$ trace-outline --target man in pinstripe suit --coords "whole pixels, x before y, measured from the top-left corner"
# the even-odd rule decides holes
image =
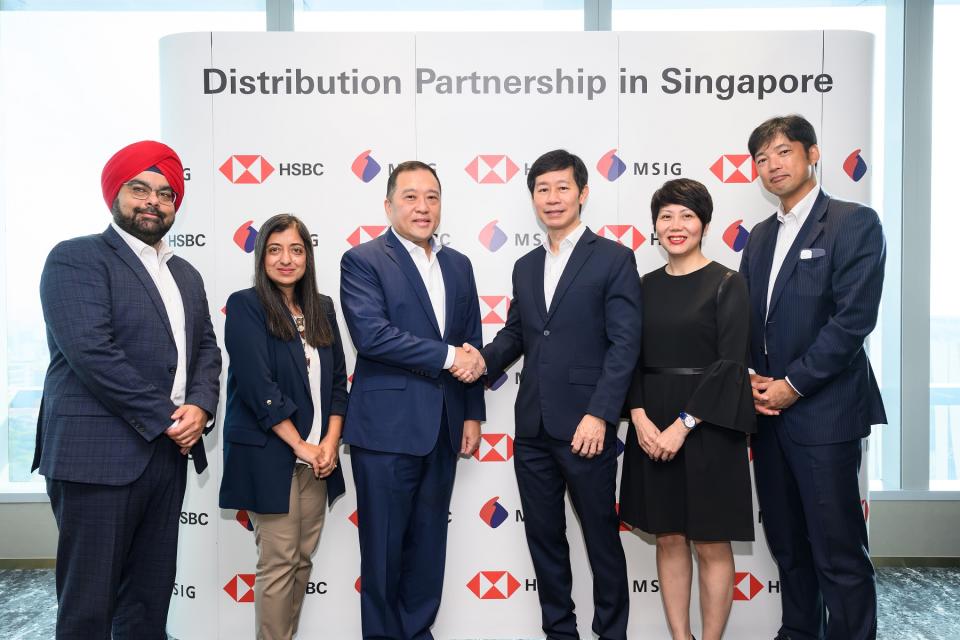
[[[799,115],[772,118],[753,130],[748,145],[764,187],[781,201],[777,212],[755,226],[745,247],[740,269],[750,286],[752,381],[760,428],[752,441],[758,498],[767,540],[779,568],[783,622],[775,637],[782,640],[858,640],[876,638],[876,591],[858,485],[862,438],[870,434],[871,425],[887,422],[882,401],[863,343],[876,324],[884,274],[885,244],[877,213],[864,205],[835,199],[818,187],[815,170],[820,154],[813,125]]]

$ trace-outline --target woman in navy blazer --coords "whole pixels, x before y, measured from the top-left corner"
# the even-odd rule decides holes
[[[332,300],[318,292],[311,236],[302,222],[292,215],[281,214],[268,219],[258,235],[255,248],[255,287],[233,293],[226,304],[225,346],[230,358],[224,426],[224,468],[220,494],[220,508],[248,510],[253,525],[259,555],[255,589],[257,639],[291,638],[296,631],[301,607],[327,505],[344,492],[344,478],[337,464],[339,443],[347,401],[345,360]]]

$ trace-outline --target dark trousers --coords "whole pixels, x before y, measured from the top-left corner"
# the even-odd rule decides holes
[[[429,455],[423,456],[380,452],[353,446],[349,450],[357,494],[359,535],[361,555],[361,616],[363,639],[419,640],[433,638],[431,630],[439,609],[443,585],[449,509],[456,467],[457,453],[452,450],[445,416],[436,443]]]
[[[752,439],[757,494],[765,533],[772,554],[778,565],[782,606],[782,633],[796,640],[871,640],[876,637],[877,620],[875,575],[868,551],[867,533],[859,495],[858,473],[861,460],[861,441],[811,446],[798,444],[791,439],[779,418],[764,419],[759,432]]]
[[[152,457],[141,477],[128,485],[118,486],[80,483],[47,479],[47,490],[59,531],[56,568],[56,583],[58,602],[56,636],[58,640],[111,640],[141,640],[166,640],[166,619],[175,579],[179,520],[186,484],[186,459],[169,437],[159,436]]]
[[[537,591],[541,607],[543,628],[549,640],[579,640],[571,593],[572,579],[565,516],[565,493],[569,489],[572,505],[580,521],[593,578],[594,615],[591,629],[603,640],[625,640],[629,606],[626,564],[620,538],[615,491],[617,466],[616,433],[611,427],[607,429],[602,454],[590,460],[572,453],[570,442],[549,437],[542,425],[536,437],[516,437],[514,445],[515,469],[524,516],[525,532],[537,579]]]

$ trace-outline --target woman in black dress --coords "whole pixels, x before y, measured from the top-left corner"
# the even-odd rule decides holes
[[[627,398],[634,428],[628,431],[621,484],[621,520],[657,537],[657,567],[667,620],[674,640],[691,639],[689,608],[692,573],[691,541],[697,555],[704,640],[720,640],[733,601],[734,563],[730,540],[754,540],[752,498],[746,436],[756,428],[748,371],[749,302],[745,282],[739,274],[703,256],[701,242],[712,216],[712,199],[703,184],[687,178],[668,181],[652,196],[651,211],[656,233],[669,258],[665,266],[643,276],[643,351]]]

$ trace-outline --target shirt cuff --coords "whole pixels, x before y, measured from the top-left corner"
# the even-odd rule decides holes
[[[804,397],[802,393],[792,384],[788,377],[784,378],[787,383],[794,391],[799,397]]]
[[[444,370],[449,370],[453,366],[455,359],[456,353],[456,349],[453,345],[448,345],[448,350],[446,358],[443,367]]]

